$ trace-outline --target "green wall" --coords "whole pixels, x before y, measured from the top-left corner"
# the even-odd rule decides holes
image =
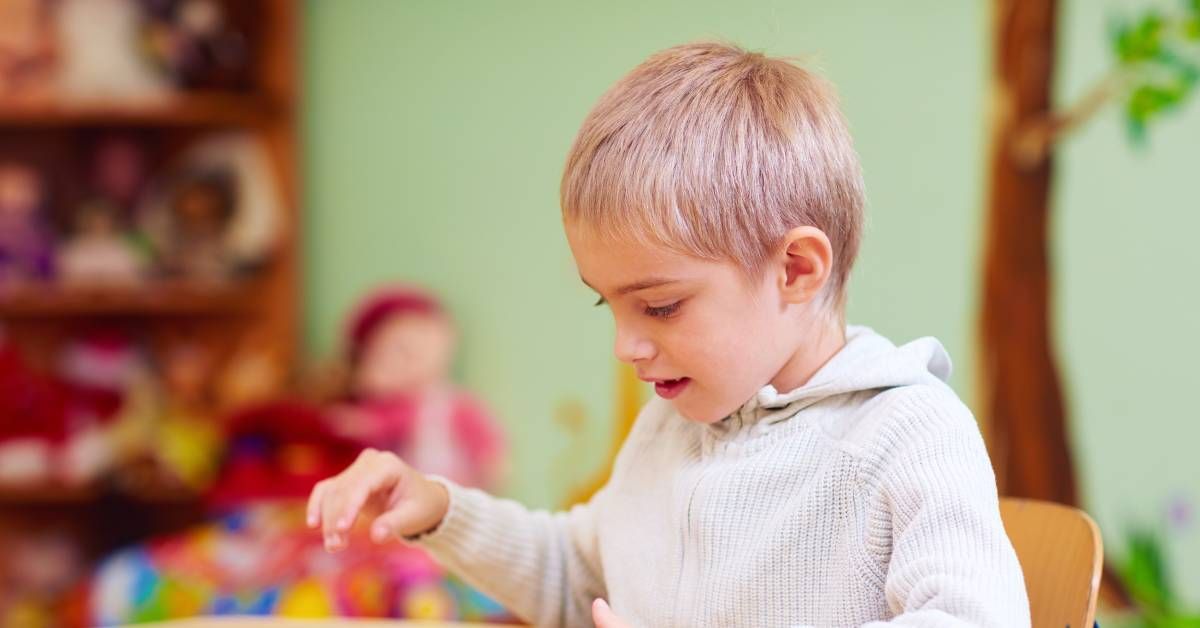
[[[1200,304],[1200,251],[1196,245],[1200,227],[1200,106],[1199,97],[1184,110],[1154,126],[1144,147],[1130,143],[1117,107],[1110,108],[1064,144],[1057,172],[1054,233],[1059,277],[1057,327],[1066,370],[1066,390],[1074,417],[1074,440],[1088,506],[1103,528],[1110,553],[1121,553],[1119,532],[1133,523],[1159,523],[1167,502],[1181,496],[1200,506],[1200,415],[1194,395],[1200,354],[1200,329],[1195,322]],[[1112,17],[1135,14],[1151,6],[1174,8],[1176,2],[1074,0],[1067,3],[1062,16],[1059,96],[1064,102],[1080,95],[1110,67],[1105,41]],[[1194,607],[1200,606],[1200,524],[1176,533],[1173,543],[1174,569]]]
[[[726,39],[774,54],[801,55],[837,83],[863,160],[871,214],[864,249],[852,282],[850,316],[902,342],[925,334],[941,337],[957,362],[953,385],[971,401],[972,343],[983,190],[989,22],[988,2],[930,1],[646,2],[311,0],[307,4],[305,124],[306,218],[305,335],[313,354],[327,354],[335,346],[341,315],[358,294],[381,280],[404,278],[426,283],[444,295],[464,328],[461,379],[490,402],[513,438],[512,470],[506,493],[538,506],[552,506],[595,469],[606,453],[613,386],[610,320],[577,279],[560,228],[556,193],[562,162],[578,124],[604,89],[648,54],[671,45],[701,38]],[[1191,239],[1199,222],[1194,176],[1200,159],[1200,105],[1156,129],[1146,149],[1130,149],[1115,113],[1102,117],[1065,145],[1059,170],[1055,257],[1060,275],[1058,322],[1088,503],[1110,535],[1131,518],[1152,516],[1176,492],[1200,500],[1197,411],[1184,401],[1200,333],[1185,324],[1200,301],[1189,271],[1200,267]],[[1068,99],[1108,66],[1104,41],[1109,15],[1143,3],[1073,0],[1064,9],[1061,92]],[[574,399],[583,403],[591,422],[581,451],[555,420],[556,408]],[[1194,530],[1180,540],[1182,555],[1200,556],[1200,539]],[[1199,564],[1179,566],[1193,593],[1200,588]]]

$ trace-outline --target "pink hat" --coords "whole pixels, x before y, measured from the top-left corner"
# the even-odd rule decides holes
[[[361,301],[348,318],[345,333],[351,361],[356,362],[367,342],[383,323],[391,317],[404,314],[413,314],[439,317],[445,315],[445,310],[433,295],[415,286],[400,284],[396,284],[377,289]]]

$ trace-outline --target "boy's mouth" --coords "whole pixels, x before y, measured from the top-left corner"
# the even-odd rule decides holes
[[[661,380],[655,381],[655,390],[657,394],[665,399],[671,399],[681,394],[690,382],[690,378],[684,377],[684,378],[669,380]]]

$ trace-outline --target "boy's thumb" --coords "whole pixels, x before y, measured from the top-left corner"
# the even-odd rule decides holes
[[[601,598],[594,599],[592,610],[593,612],[593,622],[597,628],[605,628],[611,626],[615,627],[621,625],[618,619],[605,600]]]
[[[418,501],[405,499],[394,508],[382,514],[372,523],[370,534],[373,541],[377,543],[382,543],[392,537],[404,537],[416,535],[427,531],[418,528],[418,522],[425,518],[419,511],[420,505]]]

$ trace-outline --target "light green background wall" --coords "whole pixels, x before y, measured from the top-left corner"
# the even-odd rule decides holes
[[[701,37],[727,39],[774,54],[802,55],[838,84],[865,168],[870,216],[865,248],[852,283],[850,315],[899,341],[932,334],[943,340],[959,365],[952,384],[971,401],[972,345],[984,162],[989,12],[984,0],[672,2],[310,0],[307,4],[305,125],[306,215],[306,337],[313,352],[324,355],[335,346],[340,316],[356,296],[379,281],[400,277],[423,282],[444,295],[463,326],[462,380],[488,400],[509,429],[514,449],[508,493],[536,506],[552,506],[599,464],[606,451],[612,392],[611,323],[577,279],[558,223],[557,188],[562,162],[579,122],[605,88],[652,51]],[[1056,254],[1060,275],[1058,320],[1086,495],[1112,543],[1127,518],[1156,516],[1166,498],[1177,493],[1200,499],[1197,412],[1186,392],[1195,374],[1199,332],[1187,323],[1200,302],[1192,275],[1200,258],[1192,244],[1200,222],[1195,184],[1200,162],[1199,106],[1154,130],[1150,147],[1130,149],[1115,114],[1104,115],[1064,147],[1056,194]],[[1110,14],[1143,6],[1138,0],[1075,0],[1065,3],[1060,93],[1067,99],[1108,67],[1104,38]],[[591,419],[586,452],[576,451],[554,419],[556,406],[573,399],[583,401]],[[1195,596],[1200,596],[1200,564],[1177,566]],[[1179,555],[1200,556],[1200,536],[1194,530],[1179,540]]]
[[[1097,517],[1110,544],[1118,540],[1114,534],[1136,521],[1158,521],[1168,501],[1180,496],[1200,505],[1200,412],[1196,400],[1200,330],[1196,323],[1200,300],[1200,248],[1200,101],[1198,97],[1187,109],[1155,126],[1145,147],[1136,147],[1128,140],[1118,108],[1111,108],[1063,145],[1057,178],[1055,237],[1059,278],[1057,328],[1065,361],[1068,399],[1074,414],[1074,441],[1083,472],[1082,479],[1088,508]],[[1172,9],[1177,3],[1140,0],[1075,0],[1066,4],[1062,17],[1060,100],[1078,96],[1111,66],[1104,43],[1111,18],[1155,6]],[[1182,592],[1195,606],[1200,606],[1200,521],[1173,538],[1174,571],[1186,586]]]

